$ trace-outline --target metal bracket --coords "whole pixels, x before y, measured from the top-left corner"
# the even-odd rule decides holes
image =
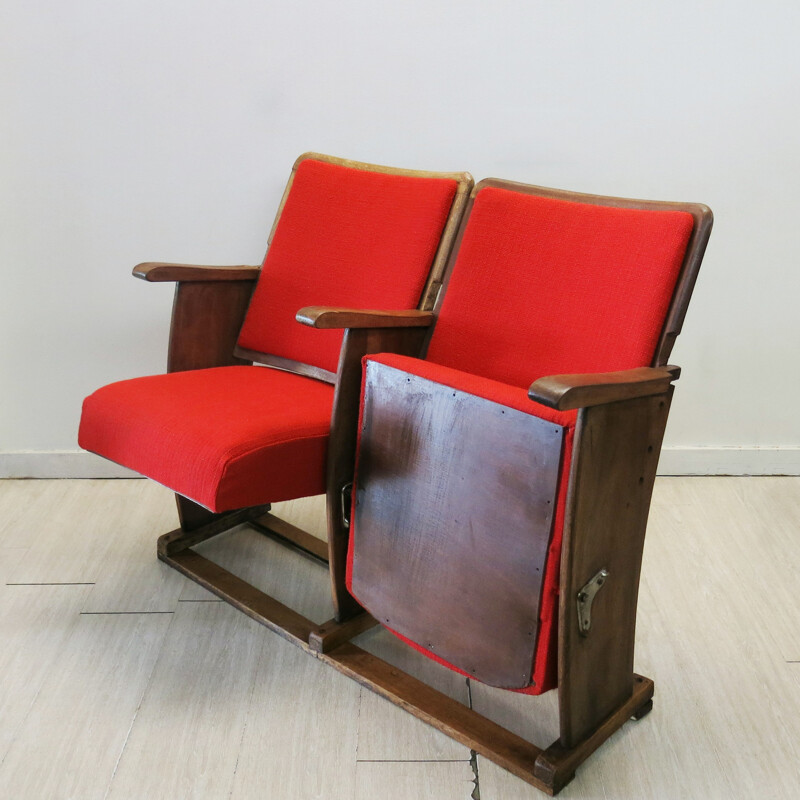
[[[594,598],[598,591],[604,584],[609,574],[606,569],[601,569],[593,578],[580,589],[577,595],[577,602],[578,624],[580,634],[585,636],[589,633],[591,626],[591,609]]]
[[[350,528],[350,518],[352,507],[352,496],[353,482],[348,482],[342,486],[340,491],[341,509],[341,516],[345,528]]]

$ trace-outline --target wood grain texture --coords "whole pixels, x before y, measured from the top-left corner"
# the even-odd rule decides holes
[[[173,372],[249,363],[234,355],[234,349],[255,284],[251,281],[220,282],[216,281],[180,282],[176,284],[171,323],[167,364],[167,372]]]
[[[109,542],[98,564],[93,586],[87,596],[81,611],[88,613],[166,612],[175,610],[184,582],[180,576],[156,560],[153,545],[154,534],[175,524],[175,512],[172,492],[148,480],[131,481],[130,491],[106,507],[105,528],[100,534]],[[94,510],[84,507],[75,521],[89,525]],[[76,495],[80,495],[84,488],[79,482],[75,488]]]
[[[583,409],[578,418],[565,517],[560,584],[559,631],[559,686],[561,746],[574,747],[629,698],[634,688],[633,667],[635,625],[640,569],[651,494],[672,393],[671,387],[668,393]],[[592,606],[592,627],[587,633],[579,629],[576,602],[582,587],[603,568],[609,573]]]
[[[616,707],[606,718],[596,725],[575,744],[565,747],[558,740],[537,757],[534,772],[535,776],[543,781],[555,795],[573,779],[577,768],[601,745],[631,719],[639,719],[649,713],[652,708],[652,699],[654,691],[654,681],[634,674],[631,694],[625,701]]]
[[[540,378],[531,385],[528,392],[531,399],[549,407],[560,410],[568,410],[622,401],[638,397],[664,393],[672,382],[680,376],[680,367],[665,367],[651,368],[645,367],[617,372],[589,374],[557,375]]]
[[[536,417],[375,362],[367,370],[358,481],[353,569],[353,593],[380,622],[487,684],[520,689],[530,684],[543,572],[551,531],[563,440],[563,428]]]
[[[283,543],[287,543],[297,549],[327,564],[328,560],[328,548],[326,542],[285,520],[271,513],[266,513],[250,520],[248,524],[263,533]]]
[[[771,641],[768,649],[786,662],[800,662],[800,603],[796,602],[796,579],[800,572],[800,547],[796,544],[800,525],[800,493],[792,489],[798,479],[790,477],[749,478],[732,477],[724,480],[699,479],[678,491],[670,491],[673,482],[666,483],[656,499],[662,506],[669,504],[669,509],[664,509],[673,525],[701,525],[702,536],[715,536],[720,517],[725,513],[731,515],[727,527],[732,560],[735,567],[715,574],[714,593],[708,596],[709,602],[720,602],[723,577],[733,585],[750,587],[735,603],[742,613],[744,604],[752,601],[751,595],[758,594],[760,601],[749,610],[759,631],[767,632]],[[693,571],[699,572],[697,559],[699,544],[694,544],[690,553]]]
[[[419,355],[426,334],[425,329],[415,328],[393,329],[349,329],[345,331],[339,363],[330,433],[326,477],[327,516],[331,589],[336,619],[343,620],[360,612],[361,608],[348,591],[345,584],[349,529],[344,520],[341,498],[341,491],[345,485],[352,482],[354,473],[362,371],[362,360],[365,355],[381,352],[388,352],[406,355]]]
[[[547,747],[559,737],[559,716],[558,693],[554,690],[538,696],[524,695],[488,686],[477,681],[471,681],[470,692],[472,706],[476,711],[543,749]]]
[[[196,551],[263,592],[294,608],[302,615],[313,621],[313,627],[331,617],[333,612],[327,580],[327,572],[323,565],[302,557],[260,533],[246,526],[242,526],[198,546]],[[181,595],[182,601],[207,600],[215,597],[199,586],[189,583]]]
[[[367,613],[363,612],[340,623],[334,618],[323,623],[309,635],[309,644],[312,650],[317,653],[328,653],[347,641],[349,641],[362,633],[373,628],[379,624],[377,620]]]
[[[171,616],[167,614],[81,615],[58,658],[51,665],[44,683],[12,743],[0,768],[0,796],[11,798],[79,798],[91,800],[104,798],[160,650]]]
[[[326,499],[324,494],[273,504],[272,513],[288,523],[305,531],[324,542],[327,538]]]
[[[176,282],[219,281],[223,282],[234,281],[256,281],[260,274],[261,267],[248,265],[220,266],[181,264],[169,262],[143,262],[133,268],[132,276],[151,282]]]
[[[605,799],[723,798],[731,800],[794,798],[800,778],[800,664],[787,663],[797,641],[797,605],[790,601],[797,564],[796,536],[800,478],[689,478],[660,478],[656,481],[644,558],[637,628],[636,671],[653,676],[658,684],[654,711],[641,722],[625,724],[579,771],[560,796]],[[14,777],[0,767],[3,797],[70,797],[104,797],[105,787],[95,793],[108,739],[124,740],[143,690],[141,682],[127,680],[130,666],[149,645],[150,627],[136,624],[136,614],[106,617],[128,627],[124,636],[110,637],[99,631],[58,644],[59,619],[100,620],[93,616],[77,617],[70,593],[82,587],[0,587],[0,619],[7,609],[12,625],[0,634],[2,641],[23,642],[21,647],[0,648],[0,692],[5,688],[8,658],[20,657],[13,674],[44,683],[31,710],[33,723],[23,719],[26,741],[36,744],[30,723],[44,736],[43,746],[17,762],[27,775]],[[323,674],[358,693],[360,686],[259,628],[267,670],[258,673],[252,698],[263,688],[263,698],[243,701],[249,713],[235,781],[235,800],[262,799],[265,786],[280,785],[284,800],[305,800],[313,796],[348,797],[356,769],[351,758],[353,717],[342,688],[326,683]],[[68,564],[79,533],[94,530],[93,516],[102,521],[106,537],[120,544],[108,503],[83,503],[83,511],[61,517],[67,495],[88,481],[0,481],[0,507],[15,513],[15,535],[30,542],[50,518],[59,518],[58,532],[45,556]],[[436,750],[411,750],[418,732],[435,731],[364,689],[364,696],[409,722],[409,740],[391,734],[401,728],[362,701],[357,723],[363,731],[357,756],[373,737],[367,725],[384,732],[379,759],[436,757]],[[532,699],[499,690],[485,691],[472,681],[473,704],[480,713],[528,735],[527,716],[550,714],[555,693]],[[274,592],[313,618],[314,610],[306,607],[309,580],[324,602],[328,593],[324,570],[268,541],[277,558],[268,567],[287,578]],[[478,768],[482,800],[532,800],[543,797],[538,790],[479,755]],[[321,534],[325,514],[319,497],[291,519]],[[379,764],[368,782],[376,796],[393,797],[395,777],[382,778]],[[212,724],[193,731],[192,746],[203,751],[219,733]],[[120,507],[141,480],[109,481]],[[72,736],[93,721],[95,740],[70,749]],[[162,753],[140,762],[142,783],[157,773]],[[97,660],[104,655],[113,666],[111,683],[98,682]],[[188,774],[182,796],[190,797],[208,776]],[[97,686],[104,686],[114,699],[101,714]],[[152,716],[146,726],[153,739],[162,735],[161,721]],[[423,776],[438,769],[438,763],[413,765]],[[298,562],[311,571],[300,580],[290,567]],[[27,591],[27,595],[8,606],[10,592]],[[263,723],[250,748],[247,731]],[[52,683],[68,672],[74,677],[59,686]],[[365,647],[376,632],[368,632],[358,640]],[[403,643],[384,633],[400,654]],[[131,798],[148,796],[132,785]],[[166,789],[149,796],[174,798]],[[555,738],[542,730],[542,746]],[[393,649],[378,654],[394,661]],[[92,752],[90,761],[83,759],[83,747]],[[323,670],[304,672],[305,663]],[[425,777],[413,787],[425,791]],[[193,667],[184,659],[180,674]],[[20,683],[8,680],[9,694]],[[398,666],[414,671],[401,657]],[[308,696],[315,713],[306,713]],[[279,650],[299,659],[278,657]],[[146,616],[159,621],[171,615]],[[266,541],[251,531],[254,542]],[[321,607],[316,619],[327,619]]]
[[[358,743],[359,759],[380,761],[395,760],[425,761],[462,759],[469,758],[468,749],[372,692],[365,689],[361,692]],[[357,638],[359,646],[466,706],[470,702],[465,678],[439,665],[410,648],[383,628],[377,628]]]
[[[284,638],[288,639],[304,647],[316,626],[314,622],[267,594],[262,592],[237,576],[192,550],[185,550],[173,555],[159,554],[159,558],[183,574],[201,585],[245,614]]]
[[[465,706],[405,673],[400,672],[389,663],[375,657],[351,643],[346,643],[329,655],[318,656],[371,690],[393,702],[467,747],[486,754],[503,767],[519,775],[543,790],[548,788],[532,773],[536,760],[542,753],[541,749],[499,726]]]
[[[475,788],[474,775],[468,761],[458,761],[433,764],[409,763],[359,763],[356,772],[356,789],[355,800],[372,800],[378,797],[387,796],[387,787],[391,787],[390,797],[394,800],[469,800]]]
[[[52,665],[60,660],[63,646],[79,620],[79,609],[91,587],[82,585],[16,586],[1,585],[0,593],[0,688],[0,764],[4,758],[20,727],[24,723]],[[0,551],[0,558],[6,555],[6,551]]]
[[[8,575],[14,570],[28,552],[28,548],[12,548],[0,547],[0,591],[2,591]]]
[[[113,481],[95,480],[67,480],[53,482],[52,495],[45,514],[41,503],[31,509],[29,515],[23,515],[9,538],[12,541],[28,541],[30,545],[28,554],[15,569],[11,570],[6,580],[15,583],[93,583],[100,578],[115,545],[114,538],[109,532],[109,522],[119,510],[120,498]],[[37,484],[45,486],[45,482],[33,481],[5,482],[6,483],[30,484],[32,496],[37,496]],[[127,497],[124,502],[128,511],[132,512],[136,502],[134,497]],[[134,494],[140,489],[131,487]]]
[[[158,555],[173,555],[217,536],[243,523],[248,523],[253,516],[260,517],[270,508],[269,504],[219,513],[213,513],[179,495],[176,495],[181,523],[181,527],[159,537],[157,544]]]
[[[288,643],[270,636],[262,650],[252,694],[247,703],[248,713],[244,733],[238,746],[238,757],[230,800],[257,800],[266,796],[289,798],[352,798],[354,790],[360,689],[358,685]]]
[[[0,548],[28,548],[33,545],[38,537],[51,525],[54,511],[62,503],[71,504],[73,488],[80,483],[73,481],[3,480],[0,484]]]
[[[328,383],[332,384],[336,383],[336,374],[322,368],[293,360],[240,347],[238,345],[233,348],[233,353],[237,358],[275,368],[288,371]]]
[[[432,322],[434,317],[431,312],[416,310],[370,310],[320,306],[308,306],[297,311],[296,320],[302,324],[319,329],[428,327]]]
[[[221,798],[229,796],[261,652],[268,640],[257,625],[225,604],[183,603],[175,613],[109,790],[108,800],[120,800],[135,797],[165,797]]]

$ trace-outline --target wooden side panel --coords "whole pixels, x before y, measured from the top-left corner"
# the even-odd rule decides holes
[[[672,386],[667,393],[583,409],[579,414],[564,533],[559,628],[559,689],[562,747],[573,747],[630,698],[634,689],[633,657],[638,588],[645,531],[659,454],[672,394]],[[584,636],[578,628],[577,593],[603,568],[609,575],[595,597],[591,609],[591,628]]]
[[[234,346],[255,284],[254,280],[225,282],[213,281],[180,283],[176,285],[171,325],[167,372],[172,372],[248,363],[234,356]]]
[[[379,621],[488,684],[516,689],[530,684],[543,570],[551,530],[563,440],[563,428],[532,416],[380,364],[371,364],[368,369],[358,477],[353,591]]]
[[[347,484],[353,481],[361,387],[362,357],[368,354],[387,352],[418,356],[426,329],[409,328],[389,329],[349,329],[345,332],[338,369],[329,444],[326,484],[329,557],[332,594],[337,620],[341,621],[360,612],[361,607],[348,592],[345,581],[349,531],[342,514],[341,490]]]

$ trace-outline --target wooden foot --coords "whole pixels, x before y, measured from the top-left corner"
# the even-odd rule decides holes
[[[328,653],[363,632],[377,625],[378,621],[365,611],[343,622],[338,622],[335,618],[326,622],[310,634],[309,643],[312,650],[317,653]]]
[[[544,751],[537,759],[535,767],[535,776],[550,786],[554,795],[573,778],[578,766],[640,709],[650,702],[653,695],[654,687],[653,681],[634,674],[634,687],[632,696],[584,738],[573,747],[568,748],[556,742]]]
[[[651,699],[636,711],[632,714],[632,719],[637,720],[641,719],[648,714],[649,714],[653,707],[653,700]]]

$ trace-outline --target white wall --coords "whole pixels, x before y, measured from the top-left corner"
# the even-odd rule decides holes
[[[795,367],[800,346],[797,219],[800,215],[800,60],[797,55],[800,6],[787,0],[680,0],[581,2],[574,0],[407,0],[403,3],[351,0],[323,3],[252,0],[70,0],[5,0],[0,25],[0,468],[7,474],[81,471],[71,454],[57,462],[28,452],[74,451],[81,399],[95,387],[116,379],[163,370],[172,288],[133,280],[129,269],[142,259],[255,264],[262,256],[268,230],[292,161],[306,149],[406,167],[457,170],[591,192],[706,202],[717,221],[689,315],[672,360],[684,366],[668,434],[667,470],[800,472],[800,381]]]

